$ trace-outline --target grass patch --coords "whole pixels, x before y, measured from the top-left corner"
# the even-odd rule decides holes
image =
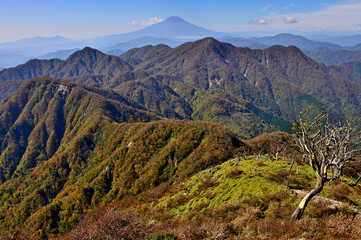
[[[301,188],[308,188],[312,179],[312,172],[310,166],[294,164],[298,169],[299,175],[292,171],[288,174],[290,162],[281,160],[273,161],[266,157],[258,159],[254,156],[250,156],[248,160],[238,161],[235,159],[230,160],[218,166],[202,171],[195,175],[186,182],[183,190],[171,197],[163,199],[158,205],[167,207],[169,211],[173,213],[175,217],[191,214],[193,217],[203,212],[212,208],[220,208],[225,205],[230,204],[238,204],[243,203],[252,199],[261,199],[265,196],[275,195],[288,191],[287,186],[287,178],[291,184]],[[289,202],[294,202],[290,196]],[[286,198],[289,196],[281,196]]]

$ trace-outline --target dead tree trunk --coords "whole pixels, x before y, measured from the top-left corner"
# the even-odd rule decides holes
[[[302,200],[299,204],[298,206],[291,216],[292,221],[293,220],[297,220],[301,218],[307,206],[307,205],[311,199],[322,191],[324,185],[324,181],[320,178],[318,178],[317,181],[317,183],[314,189],[311,190]]]
[[[317,179],[317,183],[314,189],[309,192],[302,200],[295,211],[291,216],[291,219],[296,220],[301,218],[309,201],[316,195],[321,192],[325,183],[332,181],[340,177],[345,166],[350,162],[354,161],[354,157],[359,155],[360,149],[356,148],[359,146],[359,133],[354,141],[352,137],[354,128],[351,126],[350,122],[346,120],[345,124],[330,124],[327,112],[325,109],[318,115],[312,123],[307,124],[307,119],[308,121],[310,108],[300,114],[300,123],[298,127],[298,146],[299,150],[304,156],[307,163],[311,166],[315,173]]]
[[[355,181],[354,183],[349,183],[348,185],[352,187],[357,186],[358,183],[361,179],[361,173],[358,173],[358,177]]]
[[[289,169],[288,174],[290,173],[294,164],[295,160],[295,158],[293,158]]]

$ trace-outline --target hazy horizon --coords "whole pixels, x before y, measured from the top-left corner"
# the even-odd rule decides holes
[[[251,3],[241,0],[227,0],[223,1],[213,0],[208,1],[202,0],[197,1],[183,0],[155,0],[150,2],[146,0],[122,1],[115,1],[107,0],[100,2],[92,0],[88,1],[81,0],[75,1],[64,0],[60,2],[40,0],[28,1],[24,0],[14,1],[0,0],[0,43],[14,41],[26,38],[59,36],[71,39],[82,39],[131,32],[160,22],[170,16],[179,16],[191,23],[214,31],[230,33],[235,32],[253,33],[255,35],[277,34],[283,32],[297,33],[305,35],[318,34],[357,34],[361,32],[361,1],[329,0],[316,3],[310,0],[302,1],[277,1],[256,0]]]

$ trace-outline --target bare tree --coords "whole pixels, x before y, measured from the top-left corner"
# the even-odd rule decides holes
[[[274,156],[275,160],[278,160],[279,159],[279,155],[285,151],[286,144],[284,143],[280,144],[282,143],[276,143],[275,146],[273,146],[270,150],[272,155]]]
[[[361,179],[361,173],[358,173],[358,177],[355,181],[354,183],[349,183],[350,186],[357,186],[358,183]]]
[[[290,218],[296,220],[301,218],[309,201],[316,195],[321,192],[326,182],[332,181],[340,177],[345,166],[351,161],[355,161],[355,156],[360,152],[356,149],[359,139],[353,138],[354,128],[350,122],[346,120],[344,123],[330,124],[328,116],[328,110],[324,108],[311,124],[306,123],[310,117],[310,112],[311,108],[308,109],[300,113],[300,123],[298,127],[298,146],[300,151],[304,156],[306,161],[314,170],[317,180],[317,184],[302,200]]]

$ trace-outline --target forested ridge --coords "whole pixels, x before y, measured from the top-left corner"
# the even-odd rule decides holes
[[[358,78],[356,74],[345,68],[327,67],[312,60],[295,47],[274,46],[263,50],[241,48],[209,38],[172,48],[164,45],[150,46],[130,50],[119,57],[106,55],[96,49],[86,48],[75,53],[66,60],[32,60],[15,68],[0,70],[0,80],[2,101],[0,105],[0,221],[1,237],[31,238],[100,239],[105,236],[110,238],[159,239],[271,239],[287,239],[302,236],[307,239],[341,236],[338,232],[350,238],[357,236],[360,226],[351,229],[347,226],[356,221],[360,200],[359,186],[347,184],[355,181],[358,164],[349,167],[345,178],[326,187],[322,196],[344,202],[340,211],[327,205],[313,202],[304,219],[291,226],[287,221],[298,200],[289,189],[308,191],[316,181],[310,169],[293,147],[295,136],[290,134],[297,124],[299,111],[309,107],[319,110],[327,103],[331,104],[330,118],[335,122],[360,116],[361,111]],[[337,222],[343,229],[335,230],[332,221]],[[325,230],[317,233],[321,225]],[[117,227],[112,230],[110,223]]]

